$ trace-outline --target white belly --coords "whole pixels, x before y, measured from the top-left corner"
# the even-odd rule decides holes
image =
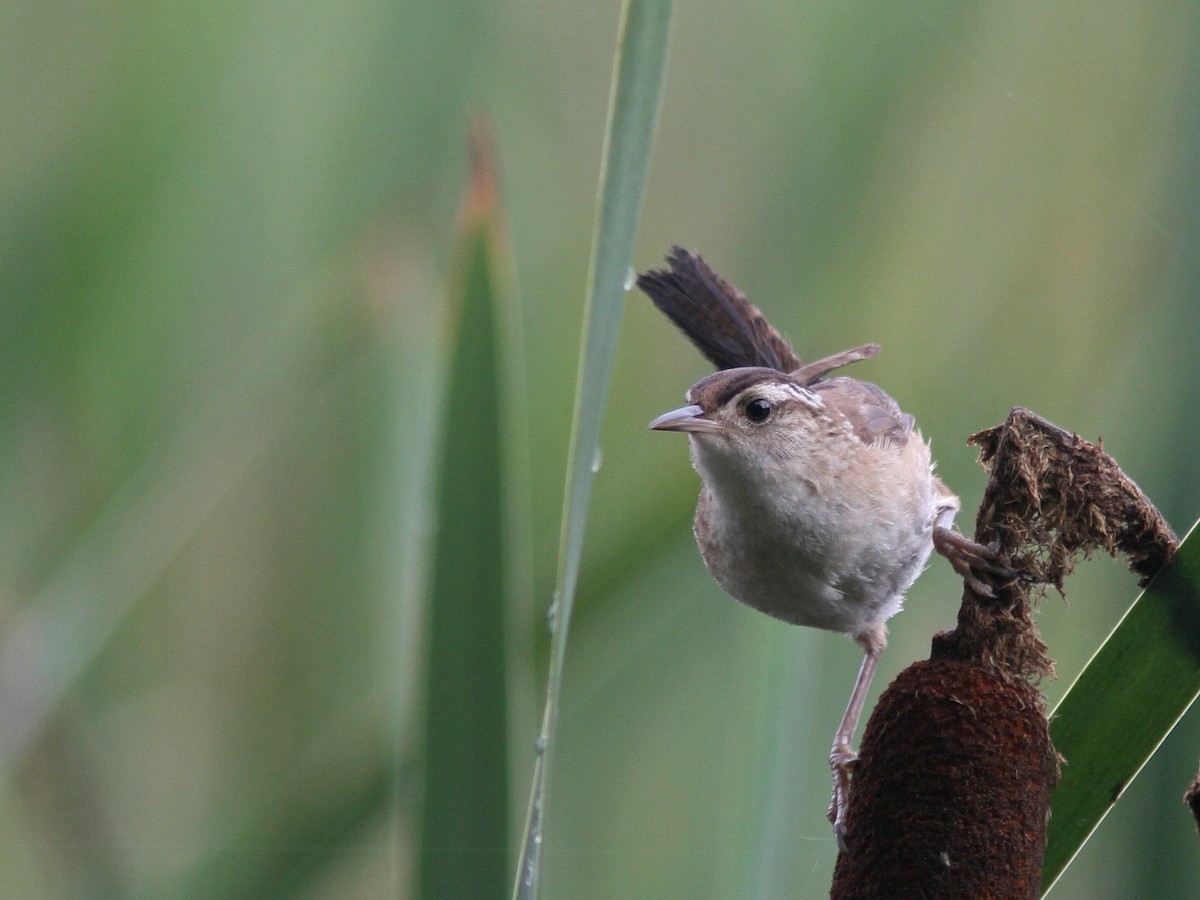
[[[898,613],[905,593],[922,570],[932,550],[934,495],[932,472],[927,477],[907,486],[871,479],[858,479],[866,488],[860,492],[837,491],[838,502],[832,502],[803,479],[788,479],[795,491],[770,490],[765,497],[737,495],[724,504],[706,488],[702,493],[695,524],[696,538],[707,567],[724,589],[739,601],[789,623],[854,634],[865,632]]]

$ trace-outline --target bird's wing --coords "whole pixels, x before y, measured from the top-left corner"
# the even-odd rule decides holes
[[[898,405],[889,395],[876,385],[845,377],[840,377],[813,384],[810,388],[826,399],[826,405],[835,408],[845,415],[857,436],[867,445],[880,444],[901,447],[907,443],[915,425],[914,417],[902,412]]]
[[[820,360],[805,365],[790,373],[793,378],[805,386],[810,386],[814,384],[830,372],[845,365],[872,357],[881,351],[880,345],[872,343],[864,345],[826,357]]]

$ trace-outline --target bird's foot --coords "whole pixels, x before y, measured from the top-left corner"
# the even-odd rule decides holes
[[[848,745],[835,745],[831,752],[830,761],[832,773],[833,788],[831,800],[827,815],[833,827],[835,838],[841,852],[847,852],[845,816],[848,808],[851,776],[858,762],[857,753]]]
[[[1004,587],[1015,581],[1019,575],[998,560],[1000,549],[999,542],[984,545],[971,540],[960,533],[942,525],[935,525],[932,536],[934,547],[939,554],[946,558],[952,567],[975,593],[987,598],[995,598],[994,586],[989,581],[994,578],[1002,581]]]

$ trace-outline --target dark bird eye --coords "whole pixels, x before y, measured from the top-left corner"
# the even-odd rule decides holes
[[[772,407],[770,401],[762,398],[757,398],[746,403],[744,410],[746,415],[749,420],[755,423],[761,423],[766,421],[770,415]]]

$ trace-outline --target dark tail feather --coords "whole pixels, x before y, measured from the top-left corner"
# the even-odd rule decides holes
[[[699,255],[675,245],[666,257],[670,270],[652,270],[638,276],[637,284],[718,369],[755,366],[790,372],[801,369],[801,361],[782,337],[767,321],[760,311],[735,288],[710,268]],[[812,377],[815,381],[827,368]]]

